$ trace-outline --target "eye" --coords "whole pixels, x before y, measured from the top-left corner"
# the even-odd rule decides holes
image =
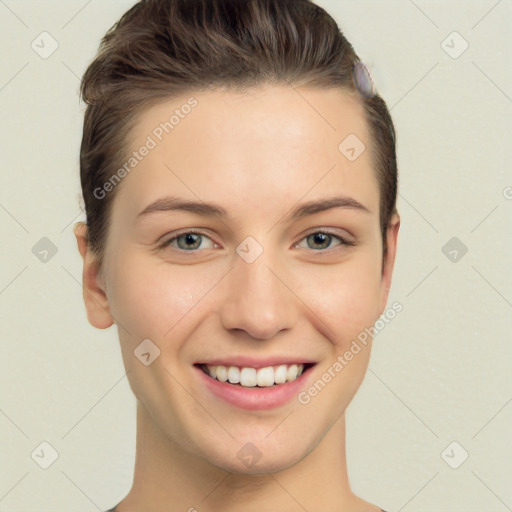
[[[160,244],[159,248],[165,248],[169,246],[179,251],[196,252],[196,250],[200,248],[205,249],[212,249],[216,244],[208,236],[203,233],[192,231],[186,231],[177,234]],[[209,240],[210,244],[204,243],[204,239]]]
[[[330,244],[335,240],[337,240],[340,242],[334,246],[338,246],[343,245],[352,246],[356,244],[351,241],[345,239],[328,231],[317,231],[307,235],[300,241],[305,240],[307,244],[307,247],[301,246],[301,243],[297,244],[297,247],[303,248],[307,248],[318,249],[319,251],[332,249],[334,247]]]
[[[159,249],[170,247],[177,251],[186,252],[199,252],[198,249],[212,249],[218,246],[210,237],[203,233],[189,230],[177,234],[167,239],[158,246]],[[332,249],[337,246],[353,246],[355,243],[326,230],[309,233],[295,247],[309,249],[315,249],[319,252]],[[308,246],[301,245],[304,240]],[[333,245],[336,240],[338,243]]]

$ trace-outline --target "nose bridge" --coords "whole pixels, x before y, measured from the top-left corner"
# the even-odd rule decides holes
[[[281,280],[286,282],[286,278],[278,261],[278,255],[273,251],[257,247],[251,239],[240,244],[225,288],[226,292],[220,311],[222,323],[226,329],[237,329],[245,331],[254,338],[265,339],[272,338],[281,330],[291,328],[296,321],[297,315],[295,300],[294,296]]]

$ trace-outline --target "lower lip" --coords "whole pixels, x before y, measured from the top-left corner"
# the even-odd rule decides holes
[[[193,367],[198,373],[200,378],[210,392],[214,395],[239,408],[249,410],[261,410],[272,409],[283,405],[299,394],[310,374],[311,367],[304,371],[298,378],[293,381],[282,384],[265,387],[245,387],[222,382],[215,379],[204,373],[198,366]]]

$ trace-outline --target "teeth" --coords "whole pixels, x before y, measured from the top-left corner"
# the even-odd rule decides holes
[[[291,365],[290,365],[287,370],[287,381],[291,381],[296,379],[298,374],[298,366],[295,364]]]
[[[231,384],[235,384],[240,383],[240,372],[239,368],[232,366],[230,366],[228,370],[228,379]],[[212,376],[215,378],[215,375]]]
[[[226,382],[228,379],[228,375],[227,370],[225,366],[217,366],[216,371],[216,377],[219,381],[224,382]]]
[[[243,367],[240,373],[240,384],[245,387],[255,387],[257,383],[257,370],[253,368],[249,368]]]
[[[269,387],[278,384],[282,384],[293,381],[299,377],[303,372],[304,368],[303,364],[294,364],[288,365],[284,364],[277,366],[271,366],[257,369],[248,367],[239,368],[234,366],[225,367],[221,365],[217,366],[203,365],[203,371],[212,377],[222,382],[228,382],[232,384],[239,384],[244,387]]]
[[[266,387],[274,385],[274,369],[271,367],[265,367],[258,370],[256,375],[257,385],[261,387]]]
[[[281,384],[286,382],[287,378],[287,365],[281,365],[277,367],[276,366],[274,373],[274,380],[276,384]]]

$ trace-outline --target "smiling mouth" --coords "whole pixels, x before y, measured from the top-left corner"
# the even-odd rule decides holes
[[[314,366],[314,362],[305,364],[285,364],[274,366],[270,366],[258,368],[216,365],[196,364],[204,373],[213,379],[236,386],[248,388],[258,388],[279,386],[296,380],[304,373]]]

